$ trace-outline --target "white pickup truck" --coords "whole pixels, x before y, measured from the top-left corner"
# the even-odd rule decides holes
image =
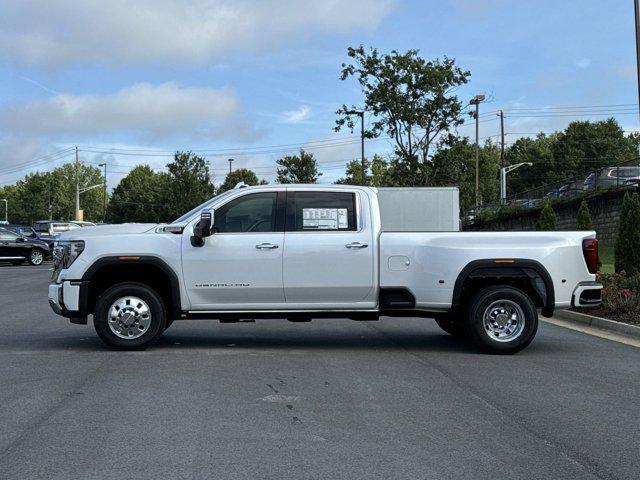
[[[602,286],[595,281],[598,262],[596,232],[529,232],[387,231],[381,220],[381,196],[376,188],[322,185],[276,185],[231,189],[166,225],[130,224],[75,229],[61,234],[48,298],[52,309],[75,323],[86,324],[90,314],[99,337],[116,349],[143,348],[156,341],[174,320],[198,318],[228,321],[262,318],[285,318],[295,322],[324,317],[375,320],[382,316],[434,318],[447,333],[466,338],[486,352],[512,354],[524,348],[534,339],[538,324],[538,310],[547,318],[557,309],[599,305]]]

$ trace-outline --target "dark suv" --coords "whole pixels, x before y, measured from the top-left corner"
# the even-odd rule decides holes
[[[50,248],[46,242],[39,240],[28,238],[6,228],[0,227],[0,261],[7,261],[15,265],[19,265],[27,261],[32,265],[41,265],[46,257],[50,255]]]

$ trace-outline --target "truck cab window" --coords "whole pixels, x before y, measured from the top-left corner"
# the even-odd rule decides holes
[[[277,192],[269,192],[246,195],[231,201],[216,210],[214,220],[215,232],[222,233],[276,232],[276,206]]]
[[[308,191],[289,192],[287,204],[287,231],[353,231],[357,230],[355,210],[355,194],[347,192]]]

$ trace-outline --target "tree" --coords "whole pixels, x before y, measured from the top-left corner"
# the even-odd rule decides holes
[[[276,161],[278,165],[276,182],[284,184],[296,183],[311,184],[316,183],[318,179],[322,174],[318,172],[317,163],[312,153],[306,152],[301,148],[299,155],[286,156]]]
[[[536,229],[539,231],[552,231],[556,230],[557,219],[554,211],[549,201],[546,201],[542,209],[538,220],[536,224]]]
[[[167,164],[168,174],[165,202],[169,218],[175,218],[190,210],[213,197],[214,187],[211,181],[208,163],[205,159],[190,152],[179,152],[175,153],[173,161]]]
[[[81,163],[65,163],[51,172],[51,191],[52,213],[53,219],[63,219],[70,220],[74,219],[75,209],[76,181],[80,179],[80,189],[96,185],[100,186],[80,194],[80,207],[83,211],[84,219],[90,221],[101,221],[103,214],[103,188],[104,178],[99,168]]]
[[[519,138],[506,152],[506,157],[510,163],[529,162],[534,164],[530,167],[519,169],[509,175],[509,184],[513,192],[524,192],[546,184],[560,182],[575,176],[581,176],[599,168],[615,165],[636,158],[640,137],[635,133],[625,136],[624,131],[614,118],[597,122],[583,121],[574,121],[563,131],[559,131],[548,135],[541,133],[534,138]],[[533,194],[539,196],[543,195],[541,191]]]
[[[391,170],[388,162],[378,155],[374,155],[372,162],[365,158],[365,179],[366,185],[375,187],[394,186],[391,176]],[[335,184],[360,185],[362,180],[362,164],[361,160],[353,160],[346,165],[346,176],[336,181]]]
[[[615,257],[615,268],[616,272],[620,272],[624,271],[628,274],[632,275],[640,272],[640,201],[636,192],[631,197],[625,192],[620,214],[618,233],[614,247]]]
[[[66,163],[50,172],[40,172],[30,173],[13,185],[4,187],[0,198],[8,198],[9,220],[18,223],[29,224],[41,219],[70,220],[74,219],[75,208],[76,182],[79,178],[81,188],[94,185],[102,185],[104,180],[98,168],[80,163]],[[103,191],[100,187],[82,193],[80,198],[85,220],[96,221],[102,219],[103,199]]]
[[[466,137],[458,137],[450,135],[440,141],[438,148],[428,166],[430,173],[430,186],[455,186],[459,188],[460,194],[460,206],[463,211],[475,205],[475,145]],[[480,149],[479,163],[480,181],[480,197],[485,204],[497,200],[499,191],[499,170],[500,154],[498,146],[488,139]]]
[[[166,192],[168,175],[154,172],[149,165],[138,165],[129,172],[112,191],[107,211],[107,220],[112,223],[135,222],[159,222],[168,221],[172,219],[163,202]]]
[[[234,188],[238,183],[242,182],[248,185],[263,185],[268,183],[264,180],[259,180],[256,175],[252,170],[244,168],[240,168],[233,171],[227,175],[223,184],[218,188],[218,194]]]
[[[588,231],[593,230],[593,226],[592,217],[588,205],[584,199],[581,204],[576,217],[578,230]]]
[[[462,115],[464,106],[454,93],[462,85],[467,83],[470,73],[456,66],[455,60],[448,58],[427,61],[420,57],[418,50],[408,50],[405,54],[394,50],[389,54],[380,54],[377,49],[371,48],[367,51],[362,45],[357,48],[348,48],[348,54],[353,63],[342,65],[341,80],[356,76],[364,97],[364,109],[373,115],[371,126],[363,132],[366,138],[373,138],[385,133],[394,141],[398,164],[420,180],[423,185],[428,183],[428,173],[425,168],[429,158],[433,144],[437,138],[463,123]],[[343,105],[337,112],[336,131],[346,126],[352,130],[358,117],[349,113],[358,107]]]

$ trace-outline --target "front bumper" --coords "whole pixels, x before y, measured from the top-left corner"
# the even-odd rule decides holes
[[[70,319],[72,323],[87,324],[86,301],[86,287],[85,282],[63,281],[61,284],[53,283],[49,285],[48,296],[48,301],[50,306],[55,313]]]
[[[581,282],[575,289],[572,296],[572,307],[580,307],[584,308],[589,307],[598,307],[602,302],[602,284],[595,282]]]

